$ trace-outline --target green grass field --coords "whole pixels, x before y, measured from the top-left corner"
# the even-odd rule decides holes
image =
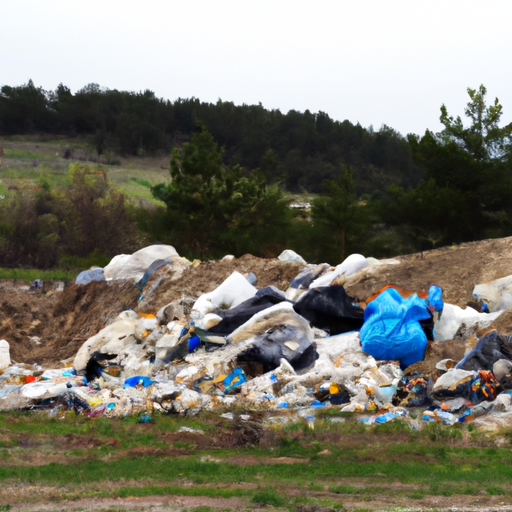
[[[120,419],[91,419],[71,413],[44,414],[10,412],[0,415],[0,504],[12,506],[34,506],[44,500],[59,504],[60,510],[71,500],[116,498],[121,499],[182,496],[216,500],[236,499],[242,510],[270,507],[293,511],[348,510],[395,510],[407,506],[412,510],[439,509],[460,504],[512,505],[512,453],[510,449],[511,432],[503,432],[492,436],[463,427],[459,429],[433,424],[417,432],[399,422],[369,428],[360,424],[352,417],[341,423],[334,423],[327,418],[315,420],[314,430],[300,420],[277,427],[264,426],[259,415],[246,424],[237,420],[230,422],[211,412],[191,419],[174,416],[154,415],[152,423],[138,423],[136,415]],[[180,432],[182,426],[193,428],[196,432]],[[248,431],[259,433],[249,439]],[[431,505],[443,502],[447,507]]]
[[[170,154],[156,157],[113,157],[109,155],[99,158],[84,140],[38,140],[33,138],[17,136],[8,138],[0,138],[0,146],[4,151],[4,155],[1,159],[0,172],[0,194],[4,194],[8,187],[16,187],[20,189],[36,189],[39,180],[43,177],[55,185],[65,185],[69,165],[78,160],[62,158],[63,148],[68,147],[79,151],[81,156],[87,155],[91,160],[83,162],[92,165],[101,165],[107,172],[107,177],[111,185],[126,195],[134,204],[151,205],[161,205],[162,203],[154,199],[151,194],[150,188],[158,183],[170,181],[169,170]],[[114,166],[107,163],[114,161]]]

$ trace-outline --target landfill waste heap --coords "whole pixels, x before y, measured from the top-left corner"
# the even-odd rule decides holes
[[[334,268],[328,264],[309,264],[290,249],[275,259],[225,256],[220,262],[187,261],[172,246],[152,245],[130,255],[118,255],[105,267],[82,271],[70,286],[58,285],[51,290],[40,281],[30,288],[5,283],[0,290],[0,410],[45,410],[52,414],[68,409],[91,417],[137,415],[146,419],[156,412],[193,416],[204,410],[218,410],[229,417],[231,409],[268,411],[268,417],[286,408],[313,424],[317,412],[326,407],[357,414],[359,421],[371,424],[399,419],[418,429],[432,421],[445,424],[470,423],[481,429],[494,430],[512,426],[512,326],[510,311],[512,300],[512,238],[466,244],[387,260],[378,260],[354,253]]]

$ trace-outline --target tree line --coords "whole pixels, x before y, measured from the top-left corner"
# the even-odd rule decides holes
[[[371,193],[394,183],[405,187],[418,185],[422,175],[420,167],[414,163],[407,139],[391,128],[383,125],[377,132],[346,120],[341,122],[332,119],[325,113],[267,110],[261,104],[236,106],[231,102],[206,103],[195,98],[172,101],[157,98],[150,89],[139,93],[105,89],[96,84],[89,84],[73,94],[68,87],[60,83],[54,91],[46,91],[29,80],[27,84],[19,86],[2,85],[0,96],[0,135],[27,134],[42,132],[70,137],[87,137],[99,155],[108,150],[122,154],[139,155],[167,153],[188,140],[195,131],[204,125],[224,150],[222,156],[224,165],[239,165],[248,171],[263,166],[271,179],[279,179],[288,191],[322,193],[324,180],[338,178],[340,162],[352,167],[358,194]]]
[[[53,190],[43,181],[35,194],[13,193],[0,202],[0,265],[23,264],[48,267],[62,262],[63,257],[84,258],[93,254],[109,257],[147,243],[171,243],[183,256],[215,259],[229,252],[239,256],[247,252],[264,257],[275,256],[285,248],[293,248],[311,262],[338,263],[353,251],[380,258],[478,239],[512,235],[512,124],[501,126],[502,107],[497,98],[488,105],[486,88],[468,89],[469,100],[465,109],[466,125],[460,117],[449,116],[447,107],[442,104],[440,118],[444,128],[437,134],[427,130],[423,136],[410,134],[404,139],[387,127],[376,133],[350,125],[364,139],[376,141],[386,133],[407,154],[414,172],[409,183],[394,178],[393,172],[385,173],[381,185],[363,194],[356,165],[340,157],[332,159],[333,173],[321,174],[321,192],[312,202],[311,210],[295,212],[288,207],[290,199],[285,186],[289,181],[281,156],[289,152],[301,152],[304,148],[289,149],[293,130],[282,139],[273,140],[264,138],[251,166],[241,164],[260,140],[255,135],[248,146],[239,146],[215,133],[215,122],[227,134],[230,123],[214,116],[209,121],[199,102],[191,100],[165,104],[173,109],[178,105],[196,104],[203,117],[191,118],[186,137],[178,144],[175,131],[170,167],[171,182],[153,187],[153,193],[166,207],[149,209],[128,205],[122,195],[110,188],[101,168],[75,164],[70,167],[68,186]],[[255,109],[263,120],[282,115],[257,107],[232,107],[238,113]],[[241,124],[231,140],[236,140],[257,123]],[[310,114],[305,112],[296,125],[304,127]],[[340,146],[318,153],[320,159],[345,143],[341,137]],[[340,130],[345,123],[328,122],[333,130]],[[313,144],[310,156],[301,155],[302,163],[315,156]],[[84,94],[107,95],[108,91],[95,90]],[[311,141],[328,140],[312,136]],[[354,155],[361,157],[359,150],[354,149]],[[316,115],[314,125],[323,117]],[[214,108],[227,106],[221,103]]]

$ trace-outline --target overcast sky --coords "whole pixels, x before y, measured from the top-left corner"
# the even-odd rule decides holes
[[[75,92],[88,83],[97,83],[110,89],[137,91],[151,89],[159,97],[171,100],[194,97],[211,103],[220,99],[238,104],[262,104],[266,109],[323,111],[336,120],[347,120],[377,129],[384,123],[404,134],[411,132],[423,134],[426,128],[439,131],[439,108],[444,102],[450,114],[462,114],[468,97],[465,89],[485,84],[490,101],[498,97],[504,108],[503,123],[512,122],[511,52],[512,48],[512,2],[508,0],[357,0],[347,1],[257,0],[138,0],[0,0],[0,85],[21,85],[32,79],[37,86],[54,90],[61,81]]]

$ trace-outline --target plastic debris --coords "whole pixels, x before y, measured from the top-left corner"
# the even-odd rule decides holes
[[[232,391],[248,381],[245,373],[241,368],[236,368],[232,373],[224,378],[219,385],[219,386],[223,391],[226,394]]]
[[[398,360],[403,368],[423,359],[427,342],[427,338],[419,322],[431,318],[425,298],[421,299],[415,294],[405,299],[393,288],[387,288],[368,304],[364,312],[364,322],[360,333],[363,350],[380,360]]]
[[[149,377],[145,376],[134,376],[125,380],[123,387],[123,388],[139,386],[144,387],[150,386],[153,382]]]
[[[235,271],[219,287],[197,298],[183,297],[161,307],[147,298],[174,264],[181,269],[192,266],[165,246],[166,258],[151,248],[146,264],[143,255],[113,258],[110,274],[138,280],[146,295],[139,303],[139,313],[127,310],[81,346],[74,358],[61,363],[63,368],[44,368],[34,365],[13,364],[0,343],[0,409],[47,410],[53,414],[68,409],[92,418],[134,415],[139,423],[150,423],[155,414],[195,415],[204,410],[217,409],[224,419],[249,422],[254,415],[226,412],[226,408],[254,408],[259,411],[282,411],[265,421],[276,425],[300,416],[312,428],[324,409],[361,414],[360,420],[369,425],[401,420],[417,430],[431,421],[446,425],[469,422],[480,428],[494,429],[512,425],[512,336],[487,331],[472,350],[468,338],[502,312],[481,313],[488,302],[491,310],[509,303],[507,280],[493,284],[491,291],[478,290],[477,302],[465,310],[443,302],[442,291],[437,285],[416,293],[390,284],[359,298],[360,305],[344,291],[362,276],[366,282],[379,262],[355,254],[333,269],[327,264],[304,266],[285,293],[271,285],[257,291],[255,275],[246,267],[243,275]],[[426,350],[427,340],[446,338],[447,343],[432,343]],[[202,434],[201,430],[182,427],[179,432]],[[418,420],[415,412],[409,416],[407,410],[422,407]],[[122,268],[130,259],[140,267]],[[328,421],[353,421],[343,417],[332,417]],[[466,340],[456,345],[451,338]],[[361,271],[352,281],[346,279]]]

